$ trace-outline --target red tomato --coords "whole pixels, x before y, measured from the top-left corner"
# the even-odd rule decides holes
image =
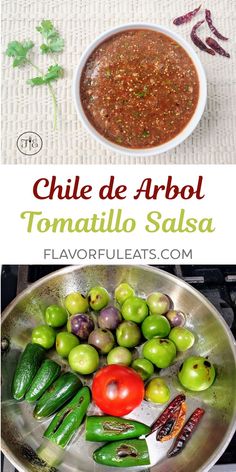
[[[99,370],[94,377],[92,387],[92,396],[95,403],[103,412],[115,416],[123,416],[128,414],[135,408],[139,406],[144,397],[144,384],[140,375],[131,368],[119,365],[108,365]]]

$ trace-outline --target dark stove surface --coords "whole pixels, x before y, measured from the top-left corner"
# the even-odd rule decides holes
[[[193,265],[183,266],[171,265],[169,266],[155,266],[183,279],[203,294],[217,309],[220,312],[236,338],[236,266],[211,266]],[[48,265],[39,266],[35,265],[31,266],[10,266],[4,265],[2,268],[2,276],[1,280],[2,290],[2,310],[14,299],[16,295],[30,284],[34,283],[40,278],[49,274],[66,266],[58,266]],[[217,464],[231,464],[236,463],[236,434],[224,453],[219,460]]]

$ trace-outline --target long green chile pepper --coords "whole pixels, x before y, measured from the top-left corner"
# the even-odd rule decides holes
[[[112,441],[128,438],[137,438],[143,435],[150,434],[151,428],[144,424],[137,421],[121,418],[110,416],[88,416],[86,419],[86,423],[85,427],[86,433],[86,440],[91,441],[99,442]]]
[[[26,346],[19,359],[14,375],[12,386],[12,392],[14,399],[19,400],[23,399],[28,389],[29,389],[34,378],[45,356],[46,351],[41,345],[29,343]]]
[[[60,365],[50,359],[46,359],[41,365],[39,369],[34,378],[30,388],[25,396],[25,400],[31,403],[38,400],[59,375],[61,371]]]
[[[145,439],[131,439],[127,440],[124,440],[108,443],[98,449],[94,451],[93,456],[94,461],[100,464],[108,466],[119,467],[131,467],[145,465],[149,465],[150,461],[147,443]]]
[[[65,448],[69,443],[81,424],[83,420],[89,405],[91,397],[89,387],[83,387],[66,406],[59,411],[54,418],[48,427],[43,436],[55,443],[62,448]]]
[[[66,372],[57,379],[54,382],[46,391],[41,397],[38,401],[35,407],[33,414],[35,418],[40,420],[47,417],[52,415],[57,411],[79,391],[82,387],[82,383],[80,379],[76,375],[71,372]]]

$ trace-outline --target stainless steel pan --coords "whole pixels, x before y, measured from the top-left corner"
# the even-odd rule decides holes
[[[143,266],[88,266],[76,267],[72,266],[54,273],[41,279],[19,295],[6,309],[2,318],[2,332],[4,352],[2,360],[2,449],[12,463],[21,471],[46,471],[47,469],[38,459],[35,452],[42,440],[42,435],[47,422],[39,423],[32,418],[32,407],[23,402],[17,403],[11,398],[11,381],[20,351],[30,339],[32,328],[43,321],[44,308],[50,303],[61,303],[66,294],[75,290],[85,292],[93,285],[100,284],[106,287],[111,293],[120,282],[125,281],[131,284],[139,295],[146,295],[155,290],[162,291],[170,296],[176,308],[187,313],[187,326],[196,333],[196,343],[190,352],[209,357],[217,368],[217,378],[212,387],[204,392],[196,393],[187,392],[189,415],[196,406],[203,406],[206,411],[205,417],[186,448],[180,455],[170,459],[166,459],[166,451],[170,445],[159,445],[151,435],[149,442],[151,458],[150,472],[197,472],[209,470],[221,455],[232,437],[236,423],[236,363],[235,342],[221,315],[203,296],[183,281],[163,271]],[[66,472],[74,471],[87,472],[109,472],[114,469],[96,465],[91,458],[92,451],[97,446],[84,441],[83,428],[75,438],[72,444],[66,453],[59,470]],[[145,402],[129,416],[141,420],[150,424],[164,408]],[[182,390],[175,373],[186,354],[179,355],[173,366],[163,372],[171,386],[173,395]],[[89,412],[97,411],[93,405]]]

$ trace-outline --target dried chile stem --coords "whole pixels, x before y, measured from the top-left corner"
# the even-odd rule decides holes
[[[228,40],[228,38],[222,35],[213,24],[211,15],[211,11],[207,9],[205,11],[205,17],[209,27],[213,34],[219,39],[224,40]]]
[[[192,414],[183,427],[176,439],[171,448],[168,452],[168,457],[172,457],[175,456],[181,452],[184,448],[192,436],[193,432],[195,431],[205,412],[205,410],[201,408],[197,408]]]
[[[210,37],[208,37],[207,39],[206,37],[206,42],[208,45],[210,47],[217,53],[222,56],[229,58],[230,58],[230,54],[223,48],[222,48],[216,40]]]
[[[214,51],[206,46],[205,44],[200,38],[197,34],[197,30],[205,21],[206,20],[201,20],[192,28],[191,35],[190,35],[193,42],[199,49],[208,53],[212,55],[215,55],[215,51]]]
[[[201,5],[192,11],[188,12],[185,14],[173,20],[173,24],[178,25],[180,25],[191,21],[193,17],[197,14],[201,7]]]

